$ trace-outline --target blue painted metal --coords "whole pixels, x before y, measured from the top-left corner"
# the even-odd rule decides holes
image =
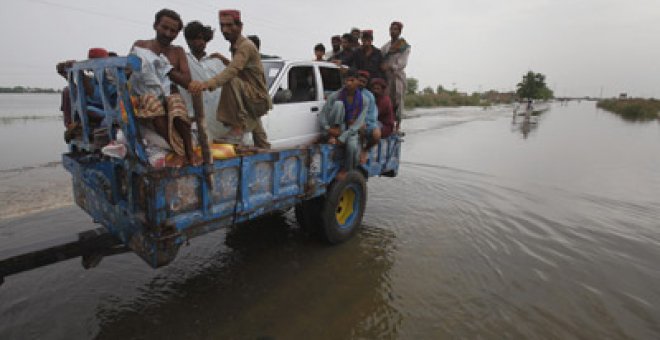
[[[63,165],[72,175],[75,202],[100,224],[153,267],[165,265],[174,259],[179,247],[191,238],[220,228],[248,221],[267,213],[287,209],[303,201],[324,195],[342,165],[342,151],[334,145],[318,144],[293,149],[277,150],[223,160],[215,160],[210,169],[213,179],[212,184],[205,180],[204,166],[186,166],[179,168],[153,168],[148,164],[128,92],[124,68],[135,61],[128,58],[109,58],[77,63],[69,71],[70,89],[78,94],[72,97],[75,115],[83,126],[83,138],[71,142],[69,153],[63,155]],[[117,102],[113,103],[104,94],[103,103],[106,118],[101,125],[109,130],[108,139],[114,139],[112,128],[120,127],[128,141],[129,156],[122,160],[102,155],[88,120],[84,96],[80,71],[92,71],[97,85],[107,81],[106,72],[117,87]],[[397,175],[402,138],[395,135],[381,141],[379,145],[373,148],[367,164],[361,168],[367,177],[385,174]],[[121,104],[125,108],[126,114],[122,119]],[[97,78],[96,73],[105,74]]]

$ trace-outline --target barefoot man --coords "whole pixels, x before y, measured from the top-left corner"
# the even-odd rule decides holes
[[[142,58],[142,70],[133,74],[131,78],[132,91],[139,96],[139,105],[136,113],[139,118],[150,118],[156,132],[166,139],[175,153],[180,156],[185,155],[189,163],[194,164],[200,162],[193,152],[190,122],[186,110],[186,105],[178,91],[177,85],[187,88],[191,78],[185,52],[182,47],[171,44],[183,27],[183,23],[178,13],[168,9],[162,9],[156,15],[153,27],[156,32],[155,39],[135,41],[130,53]],[[163,98],[167,104],[163,107]]]
[[[329,95],[325,104],[319,116],[323,136],[329,144],[336,144],[345,146],[345,155],[344,166],[339,176],[343,176],[348,171],[355,169],[359,165],[360,149],[359,132],[365,122],[369,106],[371,105],[369,97],[363,93],[359,86],[356,72],[352,69],[348,69],[344,77],[345,85],[339,90]]]

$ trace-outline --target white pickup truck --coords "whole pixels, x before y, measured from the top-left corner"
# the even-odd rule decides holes
[[[339,68],[334,64],[326,62],[306,61],[287,61],[279,59],[264,59],[263,64],[269,93],[273,99],[273,109],[261,118],[269,140],[273,148],[282,148],[293,147],[314,142],[320,134],[319,115],[328,94],[341,88],[342,82]]]

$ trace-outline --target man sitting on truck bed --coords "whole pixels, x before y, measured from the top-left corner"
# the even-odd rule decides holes
[[[371,105],[369,97],[363,93],[359,86],[356,71],[350,68],[346,73],[344,78],[345,84],[341,89],[329,95],[319,117],[323,138],[330,144],[337,144],[345,146],[345,151],[344,170],[347,171],[354,169],[359,163],[360,150],[359,131],[364,124],[369,106]]]
[[[243,36],[242,31],[243,26],[239,10],[220,10],[219,15],[222,34],[231,44],[232,60],[223,71],[205,82],[193,81],[189,85],[188,89],[191,94],[197,94],[204,90],[213,90],[219,87],[223,87],[217,113],[217,119],[225,124],[231,126],[231,130],[227,137],[227,141],[234,143],[240,143],[244,132],[252,132],[254,145],[261,148],[271,148],[260,118],[272,108],[271,99],[266,86],[266,81],[260,54],[254,43]]]
[[[168,9],[162,9],[156,15],[153,27],[156,32],[155,39],[135,41],[130,52],[141,58],[143,62],[141,72],[133,72],[130,80],[132,92],[138,95],[140,104],[136,112],[137,118],[150,118],[157,133],[166,139],[174,152],[180,156],[186,155],[189,163],[193,164],[199,161],[193,150],[192,143],[190,120],[186,111],[186,105],[178,91],[177,85],[187,88],[191,78],[190,72],[185,52],[182,47],[171,44],[183,27],[183,23],[178,13]],[[166,111],[162,102],[163,97],[166,101]]]

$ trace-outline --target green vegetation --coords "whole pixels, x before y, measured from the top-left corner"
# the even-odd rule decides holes
[[[553,98],[553,91],[548,88],[545,82],[545,75],[539,73],[535,73],[532,71],[528,71],[523,77],[521,82],[517,84],[517,89],[516,93],[519,98],[538,99],[547,100]]]
[[[515,94],[512,92],[503,93],[493,90],[482,93],[475,92],[471,94],[463,93],[456,90],[447,90],[442,85],[438,85],[435,90],[430,85],[419,91],[418,80],[414,78],[407,78],[407,85],[405,99],[405,107],[408,109],[423,107],[444,107],[467,106],[489,106],[494,104],[509,103],[515,101]]]
[[[617,114],[626,120],[635,121],[646,121],[660,118],[659,117],[660,111],[660,100],[652,99],[643,99],[634,98],[630,99],[607,99],[598,101],[597,106],[598,107]]]
[[[482,102],[479,94],[477,93],[470,96],[448,92],[439,94],[435,93],[433,93],[432,88],[430,93],[425,91],[418,94],[406,94],[404,102],[407,109],[422,107],[457,106],[488,106],[488,102]]]
[[[38,88],[18,86],[13,86],[15,87],[0,87],[0,93],[57,93],[61,92],[61,90],[57,90],[50,88]]]
[[[416,94],[418,90],[418,80],[415,78],[407,78],[406,81],[406,94]]]

